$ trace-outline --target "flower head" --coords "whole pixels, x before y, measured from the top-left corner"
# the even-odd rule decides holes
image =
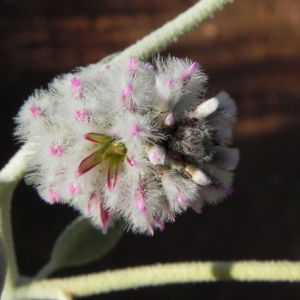
[[[224,91],[213,98],[204,101],[206,78],[196,62],[169,57],[165,60],[157,59],[154,65],[142,62],[135,58],[113,64],[109,67],[96,65],[83,68],[74,74],[68,74],[55,79],[49,86],[49,90],[39,90],[25,102],[16,119],[18,124],[16,134],[23,142],[33,142],[35,147],[28,168],[27,181],[35,186],[44,200],[51,204],[61,202],[70,204],[104,230],[116,219],[123,217],[132,231],[153,234],[156,228],[163,230],[165,222],[174,221],[176,216],[190,207],[199,213],[204,203],[215,203],[232,192],[232,171],[236,168],[238,161],[238,149],[227,148],[231,141],[232,127],[235,121],[236,109],[234,102]]]

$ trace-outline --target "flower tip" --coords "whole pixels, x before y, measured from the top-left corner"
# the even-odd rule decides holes
[[[216,98],[212,98],[210,99],[205,101],[198,106],[194,111],[190,113],[191,117],[200,118],[204,118],[208,116],[216,111],[219,105],[219,100]]]
[[[187,166],[186,169],[187,173],[190,174],[192,180],[196,183],[202,186],[206,186],[210,184],[211,182],[211,180],[209,178],[202,170],[198,169],[195,168],[191,166]]]
[[[196,212],[197,214],[201,214],[202,213],[202,209],[199,203],[197,202],[192,202],[194,203],[190,203],[190,207],[194,210],[192,211]]]
[[[166,152],[165,148],[161,146],[156,145],[152,147],[151,148],[148,153],[148,157],[151,164],[156,165],[163,165],[165,164]]]
[[[200,66],[198,62],[194,61],[196,62],[193,62],[189,68],[190,69],[193,71],[199,68],[199,66]]]
[[[164,125],[168,127],[170,127],[174,125],[175,124],[175,120],[174,113],[172,112],[170,113],[166,116],[166,117],[164,121]]]
[[[99,215],[100,223],[103,233],[106,233],[109,226],[109,225],[111,218],[110,212],[104,207],[102,201],[100,201],[99,208]]]
[[[229,187],[225,189],[225,192],[227,196],[231,196],[234,192],[234,189],[231,187]]]
[[[196,62],[194,62],[182,73],[181,80],[185,82],[186,81],[190,79],[192,74],[195,70],[199,68],[199,64]]]
[[[153,225],[148,224],[148,231],[151,236],[154,236],[154,230],[152,226]]]
[[[158,229],[159,228],[160,231],[163,231],[165,226],[164,227],[164,222],[161,220],[157,220],[159,219],[154,218],[155,225]]]

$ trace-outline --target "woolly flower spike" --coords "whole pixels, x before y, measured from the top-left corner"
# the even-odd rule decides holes
[[[163,230],[165,222],[173,222],[176,216],[189,208],[199,212],[205,203],[213,204],[232,193],[232,172],[237,166],[239,153],[237,149],[230,148],[232,127],[235,122],[236,108],[234,102],[224,91],[212,98],[204,101],[206,78],[196,62],[169,57],[165,60],[158,59],[152,64],[142,62],[135,58],[113,64],[110,67],[95,65],[80,69],[76,74],[68,74],[55,79],[49,86],[49,90],[39,90],[25,102],[16,119],[18,124],[16,134],[22,142],[31,142],[35,147],[28,167],[27,181],[35,186],[43,199],[49,203],[68,203],[88,217],[105,232],[115,219],[122,218],[127,222],[129,228],[136,232],[154,234],[155,229]]]

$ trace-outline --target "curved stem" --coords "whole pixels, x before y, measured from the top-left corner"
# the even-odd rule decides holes
[[[11,225],[11,204],[12,194],[15,187],[21,178],[23,177],[26,165],[26,158],[29,153],[30,145],[28,144],[22,147],[7,164],[0,172],[0,234],[3,238],[4,248],[6,254],[7,262],[7,270],[4,294],[13,288],[17,284],[18,278],[18,270],[14,248],[14,244]]]
[[[32,144],[26,143],[20,148],[17,152],[1,170],[0,173],[0,182],[13,183],[17,184],[22,178],[24,175],[27,163],[27,157],[31,152]],[[0,202],[1,204],[1,200],[0,198]]]
[[[183,36],[195,28],[201,23],[215,14],[218,11],[222,9],[224,5],[233,2],[233,0],[202,0],[175,18],[164,25],[130,46],[112,59],[112,62],[129,57],[136,57],[142,60],[147,60],[153,55],[158,53],[177,41]]]
[[[300,261],[295,262],[285,261],[267,261],[263,262],[253,261],[227,262],[220,262],[194,262],[180,263],[160,264],[149,266],[144,266],[104,272],[67,278],[61,278],[37,281],[30,284],[18,287],[15,292],[16,298],[21,296],[25,299],[37,298],[40,299],[52,298],[57,299],[68,299],[61,295],[74,296],[84,296],[124,290],[128,289],[169,284],[196,282],[211,282],[224,280],[249,281],[279,281],[300,282]]]

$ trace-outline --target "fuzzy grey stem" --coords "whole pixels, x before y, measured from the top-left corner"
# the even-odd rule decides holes
[[[183,36],[194,29],[201,23],[212,16],[218,11],[222,9],[224,5],[233,2],[233,0],[202,0],[197,3],[174,19],[168,22],[164,25],[130,46],[114,58],[113,57],[112,62],[118,60],[130,57],[136,57],[142,60],[147,60],[153,55],[162,51],[172,44],[178,41]]]
[[[30,144],[25,144],[15,155],[0,172],[0,235],[3,239],[4,250],[6,254],[7,264],[7,270],[5,283],[5,287],[3,293],[3,298],[7,297],[7,296],[16,285],[18,282],[19,276],[15,253],[13,237],[11,223],[11,206],[12,194],[14,189],[24,174],[26,166],[27,156],[29,154],[31,146]]]
[[[3,243],[1,237],[0,238],[0,295],[1,297],[2,290],[4,285],[6,274],[7,265],[6,256]]]

